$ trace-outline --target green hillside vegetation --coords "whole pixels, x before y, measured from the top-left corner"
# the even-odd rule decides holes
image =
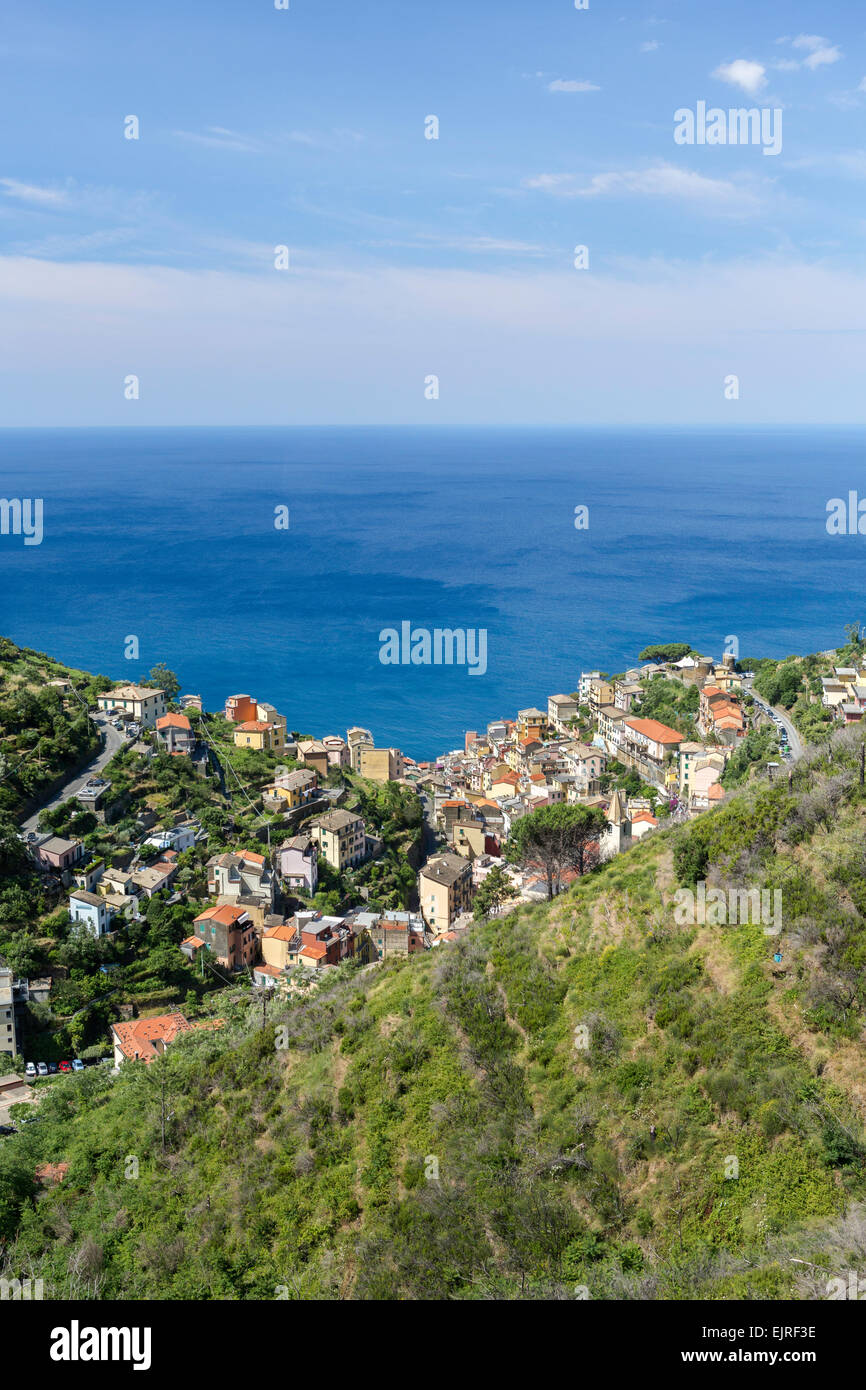
[[[57,778],[76,769],[99,751],[100,741],[86,715],[87,705],[94,702],[100,678],[73,670],[40,653],[21,648],[5,638],[0,638],[0,819],[16,818],[30,801],[42,798]],[[65,696],[47,683],[54,678],[70,679],[77,693]]]
[[[552,901],[475,925],[456,942],[410,960],[338,968],[313,996],[271,1004],[267,1020],[240,990],[211,995],[200,1007],[223,1015],[224,1028],[184,1037],[150,1065],[126,1065],[117,1079],[95,1070],[46,1085],[40,1121],[0,1144],[0,1231],[7,1272],[45,1278],[46,1297],[460,1299],[520,1298],[765,1299],[821,1296],[824,1279],[857,1267],[865,1255],[864,1044],[865,797],[858,779],[860,730],[844,730],[795,766],[792,786],[753,779],[720,808],[693,822],[655,834]],[[782,890],[784,934],[768,937],[761,925],[679,924],[674,908],[677,889],[705,880],[712,887]],[[32,1181],[39,1163],[68,1162],[66,1181],[42,1191]]]

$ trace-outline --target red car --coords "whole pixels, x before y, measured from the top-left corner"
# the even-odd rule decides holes
[[[64,1073],[68,1073],[72,1071],[72,1066],[70,1061],[64,1060],[59,1063],[59,1072]]]

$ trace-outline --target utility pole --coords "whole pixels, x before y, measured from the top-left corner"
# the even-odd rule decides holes
[[[862,788],[866,779],[866,743],[861,743],[859,762],[859,784]]]

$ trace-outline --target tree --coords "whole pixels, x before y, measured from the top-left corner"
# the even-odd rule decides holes
[[[541,807],[515,822],[505,849],[505,860],[525,866],[538,866],[546,875],[549,901],[560,888],[562,873],[573,868],[581,875],[597,861],[597,846],[607,827],[606,815],[602,810],[581,805],[560,805]]]
[[[182,687],[178,676],[163,663],[158,663],[140,683],[148,688],[159,688],[164,690],[167,700],[173,700]]]
[[[674,662],[692,653],[693,649],[689,643],[670,643],[646,646],[639,654],[639,660],[658,662]]]
[[[482,882],[475,897],[473,915],[477,921],[488,915],[497,915],[505,902],[517,896],[518,891],[501,866],[496,865],[487,875]]]

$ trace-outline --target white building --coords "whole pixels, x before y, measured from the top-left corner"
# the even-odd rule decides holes
[[[112,911],[104,896],[100,896],[84,890],[78,890],[70,896],[68,907],[73,921],[82,923],[91,935],[98,938],[109,932],[112,918]]]

